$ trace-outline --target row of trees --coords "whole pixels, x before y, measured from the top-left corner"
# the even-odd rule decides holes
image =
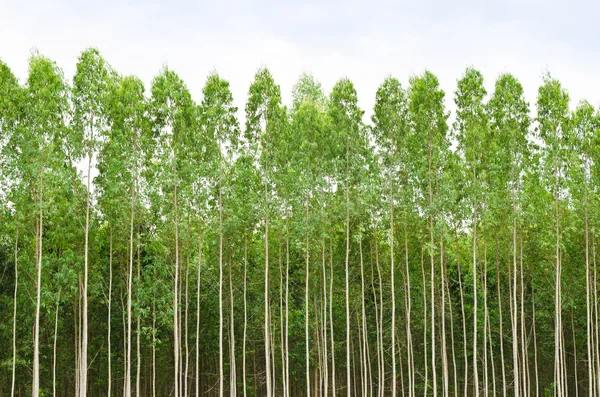
[[[451,126],[438,80],[430,71],[410,78],[406,87],[393,77],[386,78],[377,91],[371,123],[366,124],[351,80],[341,78],[327,96],[315,78],[304,73],[294,87],[290,107],[283,106],[280,89],[267,69],[259,69],[249,89],[244,126],[240,126],[229,85],[216,72],[208,76],[200,104],[194,102],[184,82],[167,67],[153,79],[149,93],[137,77],[118,75],[94,48],[82,52],[71,86],[55,63],[36,52],[30,59],[28,80],[22,86],[4,63],[0,63],[0,264],[0,396],[198,396],[202,395],[281,396],[600,396],[600,326],[596,242],[600,224],[597,190],[600,186],[600,116],[586,101],[571,109],[568,95],[558,81],[546,75],[538,93],[535,118],[518,80],[508,73],[497,78],[493,92],[487,93],[481,73],[470,67],[459,80],[453,97],[457,111]]]

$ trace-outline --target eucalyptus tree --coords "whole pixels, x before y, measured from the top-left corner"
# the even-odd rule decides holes
[[[304,231],[305,235],[305,292],[304,302],[305,316],[305,338],[306,388],[307,396],[310,396],[310,351],[309,328],[309,297],[310,255],[310,236],[318,233],[311,227],[310,204],[320,192],[319,186],[321,182],[319,175],[321,164],[321,150],[325,136],[326,128],[323,111],[323,95],[319,84],[306,75],[299,81],[298,85],[302,84],[302,87],[297,87],[291,128],[292,134],[289,135],[289,147],[299,151],[302,155],[295,155],[297,163],[291,167],[298,166],[301,170],[302,189],[304,197],[305,213]],[[298,98],[301,94],[303,98]],[[312,219],[316,219],[313,214]]]
[[[407,94],[397,79],[388,76],[377,90],[374,112],[372,119],[374,126],[374,131],[380,147],[385,150],[383,154],[389,173],[389,189],[390,223],[389,229],[390,235],[390,256],[391,300],[392,305],[391,317],[392,385],[392,396],[397,396],[396,341],[396,308],[394,246],[394,230],[395,226],[394,215],[394,182],[396,174],[402,177],[400,182],[403,189],[403,198],[407,198],[408,182],[407,165],[409,124],[408,123],[408,109]],[[405,254],[406,286],[407,296],[405,301],[406,319],[406,340],[408,364],[409,390],[409,397],[414,396],[414,363],[411,326],[411,316],[410,275],[408,263],[408,250]],[[407,243],[405,233],[405,248]]]
[[[128,246],[129,258],[127,276],[127,327],[125,359],[125,394],[131,395],[131,331],[134,242],[134,226],[141,202],[141,176],[143,172],[143,159],[145,148],[148,144],[147,139],[146,103],[143,83],[135,77],[126,77],[110,80],[110,96],[106,105],[109,127],[103,131],[105,143],[98,155],[98,169],[99,173],[96,183],[98,194],[98,202],[106,220],[109,231],[109,284],[108,343],[109,355],[108,394],[112,393],[112,370],[110,361],[111,339],[110,332],[112,301],[113,246],[122,244],[114,244],[114,240],[127,235],[128,242],[122,245]]]
[[[88,282],[89,222],[92,160],[98,148],[100,136],[107,127],[105,106],[108,89],[109,69],[97,49],[87,49],[80,55],[77,65],[77,70],[73,80],[73,89],[72,98],[74,109],[74,115],[72,124],[73,128],[81,145],[80,152],[87,157],[87,185],[85,226],[84,271],[82,290],[83,314],[83,324],[80,352],[80,380],[81,396],[85,397],[87,393],[87,375],[88,363],[87,359],[88,343]]]
[[[563,225],[562,221],[566,198],[568,163],[567,141],[571,132],[571,123],[569,111],[569,96],[558,80],[545,75],[544,82],[538,91],[537,106],[537,116],[539,136],[544,144],[542,151],[543,171],[543,178],[552,195],[555,249],[554,256],[555,269],[554,356],[554,395],[566,395],[568,389],[567,385],[566,366],[564,354],[564,342],[562,318],[562,245]]]
[[[334,86],[330,95],[328,112],[330,120],[332,146],[339,159],[336,167],[340,170],[339,182],[344,186],[345,204],[345,225],[346,237],[345,260],[345,297],[346,319],[346,396],[352,396],[351,379],[351,364],[350,345],[351,341],[350,328],[349,270],[350,246],[350,216],[351,210],[350,191],[356,182],[355,160],[357,160],[356,149],[351,145],[358,141],[362,141],[361,136],[364,132],[362,124],[363,111],[359,108],[357,94],[353,84],[349,79],[345,78],[338,81]]]
[[[214,73],[209,76],[203,89],[203,100],[201,106],[202,124],[208,149],[205,151],[215,153],[216,158],[215,179],[218,191],[219,231],[219,395],[223,396],[224,391],[223,382],[224,378],[223,351],[223,218],[223,179],[228,175],[228,165],[232,163],[238,145],[239,135],[239,127],[235,116],[237,109],[233,104],[233,98],[227,82]],[[230,391],[235,389],[235,376],[231,381]],[[210,147],[216,145],[215,150]],[[235,357],[233,351],[231,357]],[[230,310],[233,312],[233,305]],[[235,367],[231,367],[233,372]]]
[[[261,168],[264,187],[264,243],[265,247],[264,256],[265,264],[264,287],[265,314],[264,321],[265,353],[266,387],[267,397],[271,397],[274,393],[272,384],[271,367],[270,301],[269,290],[269,206],[271,193],[271,184],[270,165],[273,155],[270,145],[273,135],[281,132],[285,118],[285,110],[281,104],[280,88],[275,82],[269,70],[264,68],[258,70],[250,87],[248,99],[246,106],[246,124],[245,135],[257,157]]]
[[[478,338],[478,304],[477,300],[478,290],[477,284],[478,272],[478,261],[477,257],[478,245],[477,227],[479,222],[478,209],[485,206],[483,202],[484,188],[481,174],[485,174],[484,153],[488,130],[486,110],[483,100],[487,93],[483,85],[483,77],[479,71],[469,68],[458,82],[458,88],[455,95],[455,102],[457,106],[457,114],[455,126],[459,147],[465,161],[465,167],[471,175],[471,193],[473,202],[472,221],[473,265],[472,269],[474,306],[473,313],[473,363],[475,395],[479,394],[478,350],[477,346]]]
[[[431,361],[433,388],[433,395],[437,396],[435,317],[435,271],[436,229],[438,221],[438,198],[434,196],[436,188],[436,182],[444,163],[449,144],[446,134],[448,129],[446,120],[448,116],[444,106],[444,91],[440,89],[437,77],[427,70],[422,76],[415,76],[410,79],[409,104],[409,111],[410,123],[412,130],[411,135],[413,142],[410,146],[414,151],[414,158],[413,171],[417,184],[416,188],[421,199],[417,202],[427,219],[427,227],[429,241],[426,245],[426,251],[430,259],[431,297]],[[426,376],[424,388],[427,394],[428,382]]]
[[[593,195],[597,185],[597,177],[593,171],[595,160],[594,147],[597,134],[600,129],[600,124],[594,108],[587,102],[581,102],[572,116],[573,120],[573,133],[572,138],[569,142],[569,149],[577,156],[575,164],[570,170],[570,191],[573,197],[574,205],[579,217],[583,220],[585,245],[584,249],[586,288],[585,300],[586,312],[586,346],[587,360],[588,394],[592,396],[596,394],[595,370],[594,366],[595,358],[594,352],[597,347],[594,343],[594,334],[598,331],[594,329],[591,283],[590,248],[590,209],[593,213],[595,201]],[[572,324],[573,332],[576,331]]]
[[[65,132],[65,122],[68,111],[68,88],[61,70],[51,61],[38,53],[34,53],[29,62],[29,73],[24,102],[24,127],[19,137],[19,160],[23,169],[22,174],[23,182],[30,186],[33,197],[33,207],[37,213],[33,220],[35,224],[35,241],[36,245],[35,254],[36,265],[35,288],[35,317],[33,333],[33,370],[32,393],[33,397],[38,397],[40,393],[40,318],[42,302],[42,284],[44,213],[47,207],[44,198],[47,183],[52,181],[52,170],[62,166],[61,161],[62,157],[58,145]]]
[[[173,316],[174,388],[175,396],[179,397],[183,391],[182,382],[180,381],[181,361],[180,352],[181,336],[179,320],[180,315],[179,311],[180,255],[180,219],[182,208],[186,205],[178,198],[182,190],[189,187],[189,180],[193,167],[189,153],[190,140],[193,136],[192,132],[195,127],[196,117],[195,107],[188,89],[178,75],[166,67],[153,79],[151,91],[150,113],[154,130],[154,157],[152,166],[155,170],[159,190],[158,195],[163,206],[164,215],[172,225],[174,230],[168,232],[174,237],[173,246],[175,261],[173,273]],[[163,225],[168,230],[168,224]]]
[[[2,205],[1,211],[6,210],[5,204],[10,198],[10,192],[18,187],[20,177],[17,151],[11,145],[17,138],[21,115],[20,111],[22,90],[17,79],[6,64],[0,61],[0,108],[0,188],[3,193],[0,198]],[[14,281],[13,304],[12,331],[11,391],[11,397],[15,396],[16,365],[17,357],[17,320],[19,276],[18,263],[19,231],[19,226],[18,222],[20,209],[13,200],[14,230]]]
[[[526,344],[523,338],[520,344],[517,335],[517,259],[517,230],[520,223],[520,192],[522,184],[523,174],[527,166],[528,154],[528,144],[527,140],[530,123],[529,106],[524,97],[523,89],[519,81],[510,74],[503,74],[496,80],[495,89],[488,103],[488,109],[490,129],[491,134],[486,146],[493,149],[496,154],[494,162],[488,167],[490,196],[489,204],[491,215],[504,231],[506,226],[511,227],[512,265],[513,284],[511,300],[511,318],[513,341],[513,366],[514,378],[513,383],[515,395],[527,393],[524,389],[519,392],[521,385],[519,381],[519,345]],[[503,395],[506,396],[506,387],[504,351],[504,336],[502,330],[502,310],[501,289],[498,287],[498,293],[501,364],[503,376]],[[510,207],[510,226],[506,225],[506,212]],[[500,272],[497,268],[497,282],[499,287]],[[521,312],[522,322],[525,314]],[[521,289],[525,288],[521,282]],[[527,374],[523,373],[522,378]]]

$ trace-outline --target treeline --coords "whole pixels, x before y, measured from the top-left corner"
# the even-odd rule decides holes
[[[244,125],[240,125],[228,82],[215,73],[208,76],[200,103],[195,103],[183,81],[168,67],[159,72],[148,91],[137,77],[119,75],[94,48],[81,53],[71,85],[56,64],[38,53],[31,56],[27,81],[20,84],[6,64],[0,63],[0,395],[5,396],[342,396],[600,396],[600,319],[596,236],[600,236],[600,116],[587,101],[572,107],[566,90],[553,77],[545,76],[534,107],[525,100],[522,85],[510,74],[499,75],[492,93],[485,90],[482,73],[469,67],[459,79],[453,97],[457,110],[451,126],[444,93],[435,75],[427,71],[401,84],[395,77],[386,78],[377,91],[372,120],[366,125],[352,81],[341,78],[327,95],[312,75],[302,75],[294,88],[290,106],[283,105],[280,89],[267,69],[260,69],[249,88]]]

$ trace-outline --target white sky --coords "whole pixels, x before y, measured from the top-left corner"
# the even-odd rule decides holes
[[[522,83],[533,110],[538,87],[546,70],[559,79],[571,94],[572,105],[585,98],[597,107],[600,103],[600,4],[594,1],[510,0],[500,2],[429,0],[360,2],[352,0],[332,0],[308,2],[266,1],[128,1],[110,0],[86,3],[73,0],[36,1],[0,0],[0,59],[7,63],[22,82],[26,79],[28,58],[33,47],[57,62],[70,80],[74,72],[78,55],[86,47],[97,47],[109,63],[123,75],[136,74],[149,86],[152,77],[166,64],[184,79],[196,101],[201,101],[201,91],[208,72],[215,70],[230,83],[237,106],[243,111],[249,85],[257,69],[263,65],[268,67],[281,87],[285,103],[289,105],[292,86],[303,71],[312,72],[328,92],[339,77],[348,76],[356,86],[361,106],[370,116],[377,87],[387,75],[395,75],[406,85],[410,76],[429,69],[439,77],[450,110],[456,81],[468,65],[482,70],[489,93],[493,90],[494,81],[501,72],[512,72]]]

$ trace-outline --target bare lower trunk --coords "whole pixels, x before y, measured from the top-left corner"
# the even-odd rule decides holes
[[[36,268],[37,272],[36,287],[36,304],[34,330],[34,347],[33,370],[32,393],[32,397],[39,397],[39,391],[40,387],[39,382],[39,329],[41,302],[41,286],[42,264],[43,248],[42,244],[43,236],[43,211],[42,207],[43,199],[43,179],[40,175],[39,212],[38,232],[37,241],[37,261]]]
[[[11,388],[11,397],[15,396],[16,363],[16,322],[17,314],[18,280],[19,275],[18,270],[18,244],[19,230],[17,224],[16,229],[15,239],[14,256],[14,265],[15,275],[14,290],[13,313],[13,329],[12,346],[13,350],[12,363]]]
[[[305,330],[305,351],[306,369],[305,373],[306,377],[306,392],[308,397],[311,395],[310,388],[310,357],[309,334],[309,270],[310,272],[309,263],[309,255],[310,257],[309,248],[308,226],[309,206],[308,195],[307,193],[306,202],[306,228],[307,228],[305,260]]]
[[[246,351],[247,329],[247,239],[245,236],[244,241],[244,298],[244,325],[243,330],[242,353],[242,366],[243,388],[243,397],[246,397],[247,389],[246,378]]]
[[[331,321],[330,322],[331,354],[332,352],[332,393],[333,397],[337,396],[336,395],[336,374],[335,351],[334,332],[333,309],[333,282],[334,278],[333,263],[333,242],[332,244],[333,236],[333,231],[334,230],[330,229],[330,240],[329,238],[330,245],[329,249],[330,253],[330,292],[329,296],[330,300],[329,308]]]
[[[534,292],[532,290],[532,328],[533,334],[534,354],[535,376],[536,391],[535,396],[538,397],[540,396],[539,382],[538,359],[537,345],[536,324],[535,298]]]
[[[80,365],[80,379],[81,397],[87,397],[87,359],[88,337],[88,302],[87,298],[88,276],[89,230],[89,216],[90,202],[91,180],[91,166],[92,154],[90,151],[88,154],[87,179],[86,204],[85,239],[84,258],[84,274],[83,289],[82,293],[83,299],[82,303],[83,307],[83,320]]]
[[[131,203],[130,226],[129,257],[129,263],[127,283],[127,338],[125,383],[125,389],[124,393],[125,397],[131,397],[131,362],[132,324],[132,291],[133,269],[133,245],[134,217],[135,211],[134,207],[135,199],[135,188],[132,188],[131,193]]]
[[[178,289],[179,285],[179,245],[178,220],[177,197],[177,183],[175,183],[174,190],[174,195],[173,197],[175,214],[174,218],[175,228],[175,260],[174,279],[173,310],[173,319],[174,325],[173,329],[174,345],[174,385],[175,397],[180,397],[180,382],[179,375],[180,370],[179,365],[180,365],[179,328],[179,293]]]
[[[383,281],[381,273],[381,269],[379,259],[378,241],[375,237],[375,250],[376,266],[378,275],[379,287],[379,330],[378,330],[380,342],[381,370],[380,386],[381,392],[382,397],[385,393],[385,383],[386,371],[385,362],[384,343],[383,320]],[[374,231],[378,230],[375,224]]]
[[[195,362],[195,396],[199,397],[200,389],[199,387],[200,377],[199,361],[200,353],[199,349],[200,345],[200,291],[201,273],[202,255],[202,235],[200,232],[198,239],[198,256],[197,271],[196,290],[197,296],[196,302],[197,306],[196,313],[196,334],[195,347],[196,351]]]
[[[110,227],[109,257],[109,284],[108,307],[107,330],[107,335],[108,353],[107,357],[108,361],[108,384],[107,397],[111,397],[112,393],[112,372],[111,331],[112,300],[112,283],[113,277],[112,273],[113,271],[112,267],[113,255],[113,240],[112,227]]]
[[[460,294],[461,312],[462,323],[463,339],[464,370],[464,384],[463,389],[464,397],[468,397],[468,382],[469,378],[468,365],[469,359],[468,361],[467,328],[465,310],[464,295],[462,278],[461,269],[460,256],[458,256],[458,260],[457,267],[458,273]],[[456,250],[459,254],[458,236],[456,228],[455,231],[455,238]]]
[[[53,357],[52,380],[53,394],[52,392],[53,397],[56,397],[56,359],[57,347],[58,325],[58,319],[59,307],[60,297],[61,291],[59,290],[57,299],[56,303],[55,314],[54,335],[53,346]]]
[[[285,343],[284,318],[284,296],[283,298],[284,290],[283,269],[282,248],[282,244],[280,238],[278,239],[279,251],[279,315],[280,337],[280,348],[282,368],[282,390],[283,396],[287,396],[288,392],[288,388],[287,381],[285,364],[286,360]]]
[[[235,333],[234,310],[234,295],[233,291],[232,268],[231,260],[230,259],[229,270],[230,310],[230,373],[230,397],[237,397],[237,390],[236,386],[237,382],[236,369],[235,344]]]
[[[264,288],[265,315],[264,324],[266,371],[266,385],[267,397],[272,397],[273,395],[271,373],[271,358],[270,335],[270,307],[269,284],[269,191],[268,186],[269,180],[268,145],[269,141],[268,124],[265,129],[265,146],[264,150],[265,162],[265,175],[264,182],[265,204],[265,233],[264,237],[265,249],[265,265]]]
[[[394,216],[393,193],[393,187],[391,169],[390,170],[390,273],[391,293],[392,311],[391,315],[392,321],[391,328],[392,374],[392,397],[396,397],[397,393],[397,384],[396,380],[397,376],[396,361],[395,335],[396,323],[396,308],[395,304],[396,300],[395,289],[395,282],[394,249]]]
[[[427,336],[427,295],[426,279],[424,261],[424,250],[425,248],[422,244],[421,255],[421,269],[423,286],[422,290],[423,298],[423,325],[424,329],[423,336],[423,344],[424,348],[423,352],[424,362],[424,370],[425,374],[424,385],[424,396],[427,397],[428,393],[429,369],[428,359]]]
[[[361,285],[361,317],[363,340],[363,351],[364,349],[363,362],[362,360],[364,374],[363,376],[365,380],[364,384],[363,393],[364,397],[368,395],[368,376],[369,368],[368,364],[369,360],[368,343],[367,321],[366,318],[365,297],[364,266],[363,262],[362,241],[362,236],[359,241],[360,257]]]
[[[323,325],[322,329],[323,349],[323,396],[328,397],[328,393],[329,381],[328,377],[329,373],[328,364],[328,350],[327,327],[327,279],[325,263],[325,241],[323,236],[322,243],[322,257],[323,297]]]
[[[224,397],[224,371],[223,348],[223,321],[224,323],[223,314],[223,239],[222,220],[223,216],[222,195],[221,181],[219,179],[219,396]]]
[[[411,294],[411,287],[409,263],[408,236],[407,223],[405,219],[404,226],[405,263],[406,275],[406,297],[405,301],[406,311],[406,330],[408,367],[409,385],[408,397],[415,397],[415,377],[414,358],[412,338],[411,315],[411,307],[412,303]]]
[[[472,346],[473,362],[474,388],[474,396],[479,397],[480,392],[479,387],[478,368],[477,329],[478,331],[477,316],[477,249],[477,190],[474,196],[473,213],[473,265],[472,269],[473,275],[473,284],[474,306],[473,313],[474,317],[473,324],[473,342]],[[473,173],[475,188],[477,189],[477,176],[474,168]]]
[[[141,331],[140,316],[139,309],[136,318],[137,323],[136,326],[136,351],[137,355],[136,364],[136,397],[141,397],[141,392],[140,388],[141,384],[141,352],[140,337]],[[141,269],[140,246],[140,225],[138,222],[137,239],[137,279],[139,284],[141,281]],[[141,307],[141,303],[138,296],[138,303]]]
[[[345,190],[346,206],[346,235],[345,270],[345,295],[346,317],[346,383],[347,397],[351,397],[352,393],[351,392],[351,374],[350,337],[350,316],[349,293],[349,263],[350,241],[350,223],[349,219],[350,215],[349,202],[349,180],[347,176]],[[346,140],[346,148],[348,152],[348,137]],[[348,171],[348,157],[346,160],[346,168]]]

